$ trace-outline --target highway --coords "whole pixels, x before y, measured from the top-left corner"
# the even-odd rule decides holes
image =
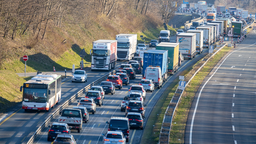
[[[15,113],[10,116],[12,117],[8,117],[5,122],[0,123],[0,143],[15,143],[19,144],[23,142],[26,142],[41,124],[51,113],[51,111],[54,111],[57,107],[56,105],[54,108],[50,110],[50,112],[24,112],[24,110],[20,109]],[[62,98],[60,102],[61,105],[64,102],[69,98],[87,85],[105,75],[110,72],[106,71],[89,71],[88,73],[87,71],[88,78],[88,82],[84,83],[72,83],[71,80],[67,81],[62,84]],[[117,66],[115,67],[119,67],[121,62],[118,62]]]
[[[255,113],[256,103],[256,42],[255,44],[256,34],[253,30],[242,43],[241,43],[231,52],[224,58],[204,81],[201,85],[192,104],[189,114],[185,135],[185,143],[188,144],[240,144],[256,144],[256,117]]]
[[[137,75],[136,80],[131,80],[129,86],[123,86],[123,89],[115,91],[117,92],[113,95],[106,95],[104,101],[104,105],[100,107],[97,107],[97,111],[95,115],[90,114],[90,119],[88,123],[83,123],[83,129],[81,133],[77,133],[76,131],[72,131],[72,133],[77,140],[78,143],[85,144],[94,144],[103,143],[103,138],[102,134],[106,133],[108,126],[105,122],[110,120],[111,116],[119,116],[124,117],[125,113],[120,111],[120,104],[124,97],[128,94],[128,90],[131,85],[139,83],[141,79],[141,75]],[[197,55],[195,59],[184,61],[182,65],[179,69],[178,72],[168,78],[168,80],[165,84],[162,89],[156,89],[153,93],[147,92],[145,103],[146,105],[146,109],[144,122],[144,126],[145,126],[148,118],[154,106],[160,97],[163,92],[174,79],[179,76],[181,72],[190,67],[209,52],[206,49],[201,55]],[[130,142],[128,143],[135,144],[139,144],[144,130],[138,130],[132,129],[130,132]],[[47,141],[48,128],[45,128],[41,134],[41,135],[37,137],[34,143],[51,143]],[[57,116],[52,122],[56,122],[58,118]],[[76,103],[72,104],[76,106]]]

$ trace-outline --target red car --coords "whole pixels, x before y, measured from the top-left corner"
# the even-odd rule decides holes
[[[117,88],[121,89],[123,85],[122,84],[123,82],[119,75],[109,75],[106,81],[109,81],[113,83],[115,87],[119,87]]]

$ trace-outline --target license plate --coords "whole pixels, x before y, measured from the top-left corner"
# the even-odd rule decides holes
[[[37,108],[32,108],[33,110],[37,110]]]
[[[131,125],[136,125],[136,123],[131,123]]]
[[[102,87],[106,89],[109,87]]]
[[[138,111],[138,109],[137,109],[133,109],[131,110]]]
[[[55,132],[58,133],[62,133],[60,132]]]

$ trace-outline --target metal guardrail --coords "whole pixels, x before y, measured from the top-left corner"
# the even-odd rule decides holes
[[[48,126],[52,119],[58,115],[60,111],[65,108],[70,104],[76,99],[83,94],[89,89],[90,89],[92,85],[93,86],[98,84],[102,81],[106,79],[107,77],[115,72],[115,70],[114,70],[110,72],[97,80],[94,81],[86,86],[80,90],[75,94],[72,96],[59,107],[53,112],[52,113],[38,128],[30,138],[27,143],[28,144],[33,144],[34,140],[35,140],[36,136],[40,134],[44,128]]]

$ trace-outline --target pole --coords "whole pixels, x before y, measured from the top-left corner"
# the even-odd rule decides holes
[[[65,70],[65,79],[66,77],[66,68]]]
[[[25,68],[24,73],[26,78],[26,60],[25,62]]]

